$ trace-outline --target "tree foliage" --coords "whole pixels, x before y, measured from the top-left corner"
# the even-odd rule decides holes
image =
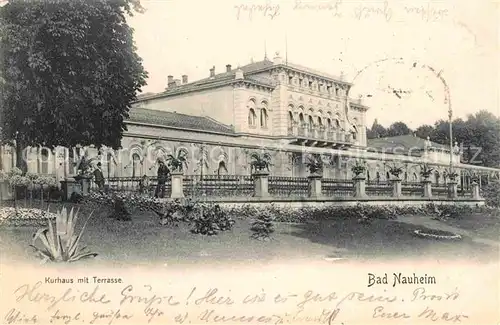
[[[457,142],[462,151],[462,161],[465,163],[493,167],[500,167],[500,118],[487,111],[483,110],[473,114],[468,115],[465,120],[460,118],[453,120],[452,126],[453,134],[453,142]],[[433,126],[425,124],[418,127],[415,131],[415,135],[420,138],[427,139],[428,136],[431,141],[444,145],[449,146],[450,144],[449,121],[442,120],[438,120]],[[396,122],[386,129],[375,120],[371,129],[367,129],[367,137],[371,139],[379,137],[411,134],[412,130],[402,122]]]
[[[396,136],[407,135],[412,133],[412,130],[403,122],[399,121],[394,123],[388,128],[387,133],[389,137]]]
[[[5,139],[15,139],[22,147],[40,145],[73,147],[79,144],[84,146],[93,144],[98,147],[105,145],[115,149],[119,148],[131,104],[136,98],[136,94],[145,83],[147,75],[143,68],[141,59],[137,54],[132,35],[133,31],[127,24],[126,17],[141,9],[137,0],[69,0],[35,1],[11,0],[0,9],[0,50],[1,92],[0,121]]]

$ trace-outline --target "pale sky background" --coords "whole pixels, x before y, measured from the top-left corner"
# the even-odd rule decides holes
[[[277,51],[291,62],[336,75],[344,74],[346,82],[355,82],[351,92],[352,97],[371,95],[363,102],[372,108],[368,112],[368,127],[376,117],[384,126],[400,119],[413,128],[425,123],[432,123],[441,118],[447,119],[448,104],[444,102],[444,84],[423,65],[431,66],[445,79],[449,87],[454,117],[461,117],[484,108],[498,116],[500,96],[499,3],[483,0],[403,1],[399,0],[377,1],[359,1],[339,0],[338,11],[332,10],[337,1],[223,0],[140,0],[147,12],[130,18],[138,51],[149,74],[148,84],[143,92],[162,92],[166,86],[168,74],[180,79],[182,74],[187,74],[190,81],[208,77],[210,68],[215,65],[216,73],[225,71],[225,64],[242,65],[263,59],[267,43],[267,55],[271,60]],[[400,99],[386,91],[390,87],[403,91]],[[372,62],[388,58],[403,58],[402,64],[394,60],[383,61],[378,66]]]

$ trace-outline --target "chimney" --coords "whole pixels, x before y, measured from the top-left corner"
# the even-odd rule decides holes
[[[174,76],[170,75],[166,78],[168,78],[167,85],[169,87],[171,87],[173,85],[174,81],[173,77]]]
[[[184,84],[188,83],[188,76],[186,75],[182,75],[182,83]]]
[[[215,77],[215,66],[213,66],[210,70],[210,77]]]
[[[226,66],[226,72],[230,72],[231,70],[231,66],[232,65],[228,64]]]
[[[174,82],[175,87],[176,86],[180,86],[181,84],[181,80],[179,79],[175,79]]]

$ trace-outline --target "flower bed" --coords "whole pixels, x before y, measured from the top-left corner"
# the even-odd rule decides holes
[[[47,218],[52,219],[56,218],[56,214],[45,211],[40,209],[34,208],[18,208],[16,213],[16,209],[12,207],[5,207],[0,209],[0,226],[34,226],[45,225],[47,222]]]
[[[439,230],[434,230],[428,229],[426,230],[416,230],[415,229],[414,234],[420,237],[427,238],[438,239],[453,240],[457,240],[462,238],[459,234],[455,234],[451,232]]]

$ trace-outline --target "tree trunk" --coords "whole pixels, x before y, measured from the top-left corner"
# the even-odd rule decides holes
[[[26,162],[24,153],[27,153],[26,148],[18,141],[16,141],[16,147],[15,145],[16,155],[16,167],[18,167],[23,173],[24,174],[27,172],[28,168],[27,162]]]

